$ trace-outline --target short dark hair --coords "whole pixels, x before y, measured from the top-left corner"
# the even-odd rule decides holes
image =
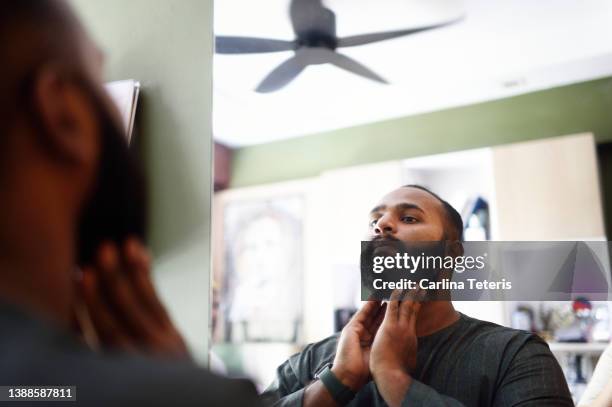
[[[445,211],[447,228],[451,230],[445,230],[446,239],[463,241],[463,230],[464,228],[463,221],[460,214],[446,201],[429,189],[421,185],[413,184],[403,185],[404,188],[415,188],[426,192],[436,198],[442,205]]]

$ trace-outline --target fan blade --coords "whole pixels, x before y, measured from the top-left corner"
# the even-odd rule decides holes
[[[265,77],[255,90],[259,93],[268,93],[276,91],[284,87],[298,76],[309,64],[307,60],[299,50],[293,57],[283,62]]]
[[[327,58],[329,63],[334,65],[339,68],[343,69],[352,73],[383,84],[389,84],[386,80],[359,62],[349,57],[334,51],[328,50],[329,54]]]
[[[228,36],[217,36],[215,39],[216,47],[215,52],[219,54],[237,54],[260,53],[265,53],[285,51],[291,51],[296,49],[296,44],[292,41],[287,41],[281,40],[250,37]]]
[[[322,0],[292,0],[290,6],[289,11],[290,17],[294,32],[298,38],[306,41],[310,36],[315,35],[321,37],[336,38],[336,17],[334,13],[323,5]]]
[[[338,47],[347,47],[358,46],[409,35],[439,28],[453,24],[461,19],[458,19],[439,24],[428,26],[411,29],[366,34],[346,37],[338,39]]]

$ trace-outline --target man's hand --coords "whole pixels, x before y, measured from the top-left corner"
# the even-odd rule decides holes
[[[367,383],[370,378],[370,349],[375,337],[376,333],[384,318],[386,306],[377,301],[368,301],[352,318],[342,331],[339,340],[334,361],[333,360],[332,372],[346,385],[356,391],[357,391]]]
[[[334,374],[342,383],[357,393],[370,379],[369,362],[370,347],[385,314],[386,305],[381,306],[380,301],[368,301],[351,319],[342,331],[337,346],[335,358],[331,369]],[[320,380],[316,380],[306,387],[303,400],[303,406],[308,407],[338,406],[336,402]]]
[[[150,255],[137,239],[127,239],[121,248],[112,243],[103,243],[98,251],[95,266],[82,268],[81,294],[99,341],[102,347],[126,350],[166,357],[189,357],[189,353],[185,344],[158,298],[150,278]]]
[[[410,374],[416,367],[417,347],[416,324],[421,304],[414,298],[420,294],[414,291],[409,294],[410,299],[399,301],[401,292],[395,291],[390,300],[382,323],[372,345],[370,360],[370,369],[376,385],[386,402],[392,407],[400,405],[412,381]]]

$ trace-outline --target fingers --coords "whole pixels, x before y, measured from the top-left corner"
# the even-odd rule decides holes
[[[157,333],[154,325],[151,320],[138,295],[135,291],[131,282],[131,273],[125,266],[117,248],[114,244],[106,243],[101,246],[98,256],[98,269],[99,281],[102,285],[101,290],[104,297],[114,315],[117,315],[117,319],[124,323],[132,335],[144,338],[150,338],[155,337]]]
[[[150,255],[143,245],[136,238],[130,238],[125,243],[123,249],[126,266],[127,275],[134,287],[135,294],[137,295],[142,305],[148,309],[160,323],[168,323],[170,320],[165,308],[161,303],[158,297],[154,286],[150,277],[151,260]]]
[[[126,348],[131,348],[131,342],[127,334],[125,333],[121,323],[115,318],[110,310],[108,303],[103,299],[99,285],[98,278],[91,267],[83,270],[82,287],[83,297],[88,308],[89,314],[98,334],[103,341],[111,346]]]
[[[400,304],[399,314],[399,323],[406,326],[411,329],[415,329],[419,310],[420,310],[421,304],[420,302],[412,300],[404,301]]]
[[[383,318],[384,323],[392,323],[396,322],[398,317],[399,311],[399,307],[400,301],[402,297],[402,290],[398,289],[392,290],[392,292],[389,300],[387,304],[387,308],[384,319]]]
[[[165,308],[160,300],[150,277],[151,257],[148,251],[137,238],[128,238],[124,244],[123,250],[127,275],[132,285],[133,294],[142,308],[144,316],[156,326],[149,339],[153,349],[160,353],[164,353],[182,357],[189,357],[189,352],[180,334],[176,329]]]
[[[369,325],[376,315],[378,310],[380,307],[380,301],[367,301],[355,314],[352,318],[350,322],[356,323],[360,323],[365,325]]]
[[[120,249],[113,243],[104,243],[98,251],[95,265],[84,270],[81,284],[84,299],[93,323],[104,345],[121,348],[125,350],[143,351],[161,356],[189,357],[189,352],[182,338],[176,329],[158,298],[153,284],[150,279],[150,257],[146,249],[135,239],[128,239]]]
[[[72,321],[74,332],[92,349],[97,350],[100,346],[99,337],[91,318],[91,315],[87,306],[82,280],[82,273],[79,269],[79,278],[76,282],[79,289],[75,292],[75,299],[72,308]]]
[[[397,289],[392,291],[390,298],[388,302],[387,310],[384,321],[386,323],[393,323],[398,321],[404,324],[408,323],[409,325],[414,326],[416,322],[416,317],[425,293],[424,290],[419,289],[407,291]]]
[[[368,329],[372,336],[375,336],[383,321],[386,313],[387,308],[387,304],[382,304],[379,308],[376,316],[370,325]]]
[[[151,265],[150,255],[148,251],[140,242],[137,238],[129,238],[124,242],[123,249],[123,253],[125,257],[126,262],[131,265],[138,269],[137,271],[148,276],[151,273],[149,273]]]
[[[369,313],[366,320],[364,324],[366,328],[371,327],[372,325],[381,314],[382,302],[380,301],[370,301],[373,302],[373,309],[369,311]],[[384,316],[384,312],[383,311],[382,316]]]
[[[399,307],[399,319],[400,323],[409,329],[413,332],[416,332],[416,324],[418,316],[419,311],[421,307],[421,302],[424,295],[424,290],[414,290],[409,292],[408,293],[408,300],[402,301]]]

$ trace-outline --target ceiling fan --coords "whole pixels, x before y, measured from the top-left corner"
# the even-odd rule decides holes
[[[456,19],[438,24],[402,30],[365,34],[339,38],[336,34],[336,17],[333,11],[323,5],[322,0],[291,0],[289,12],[296,39],[292,41],[251,37],[227,36],[216,36],[216,54],[239,54],[266,53],[286,51],[294,51],[294,55],[283,62],[268,74],[259,84],[255,90],[260,93],[267,93],[279,90],[296,78],[307,66],[328,63],[355,74],[380,83],[387,84],[385,79],[361,63],[337,51],[338,48],[358,46],[409,35],[441,27],[454,23]]]

